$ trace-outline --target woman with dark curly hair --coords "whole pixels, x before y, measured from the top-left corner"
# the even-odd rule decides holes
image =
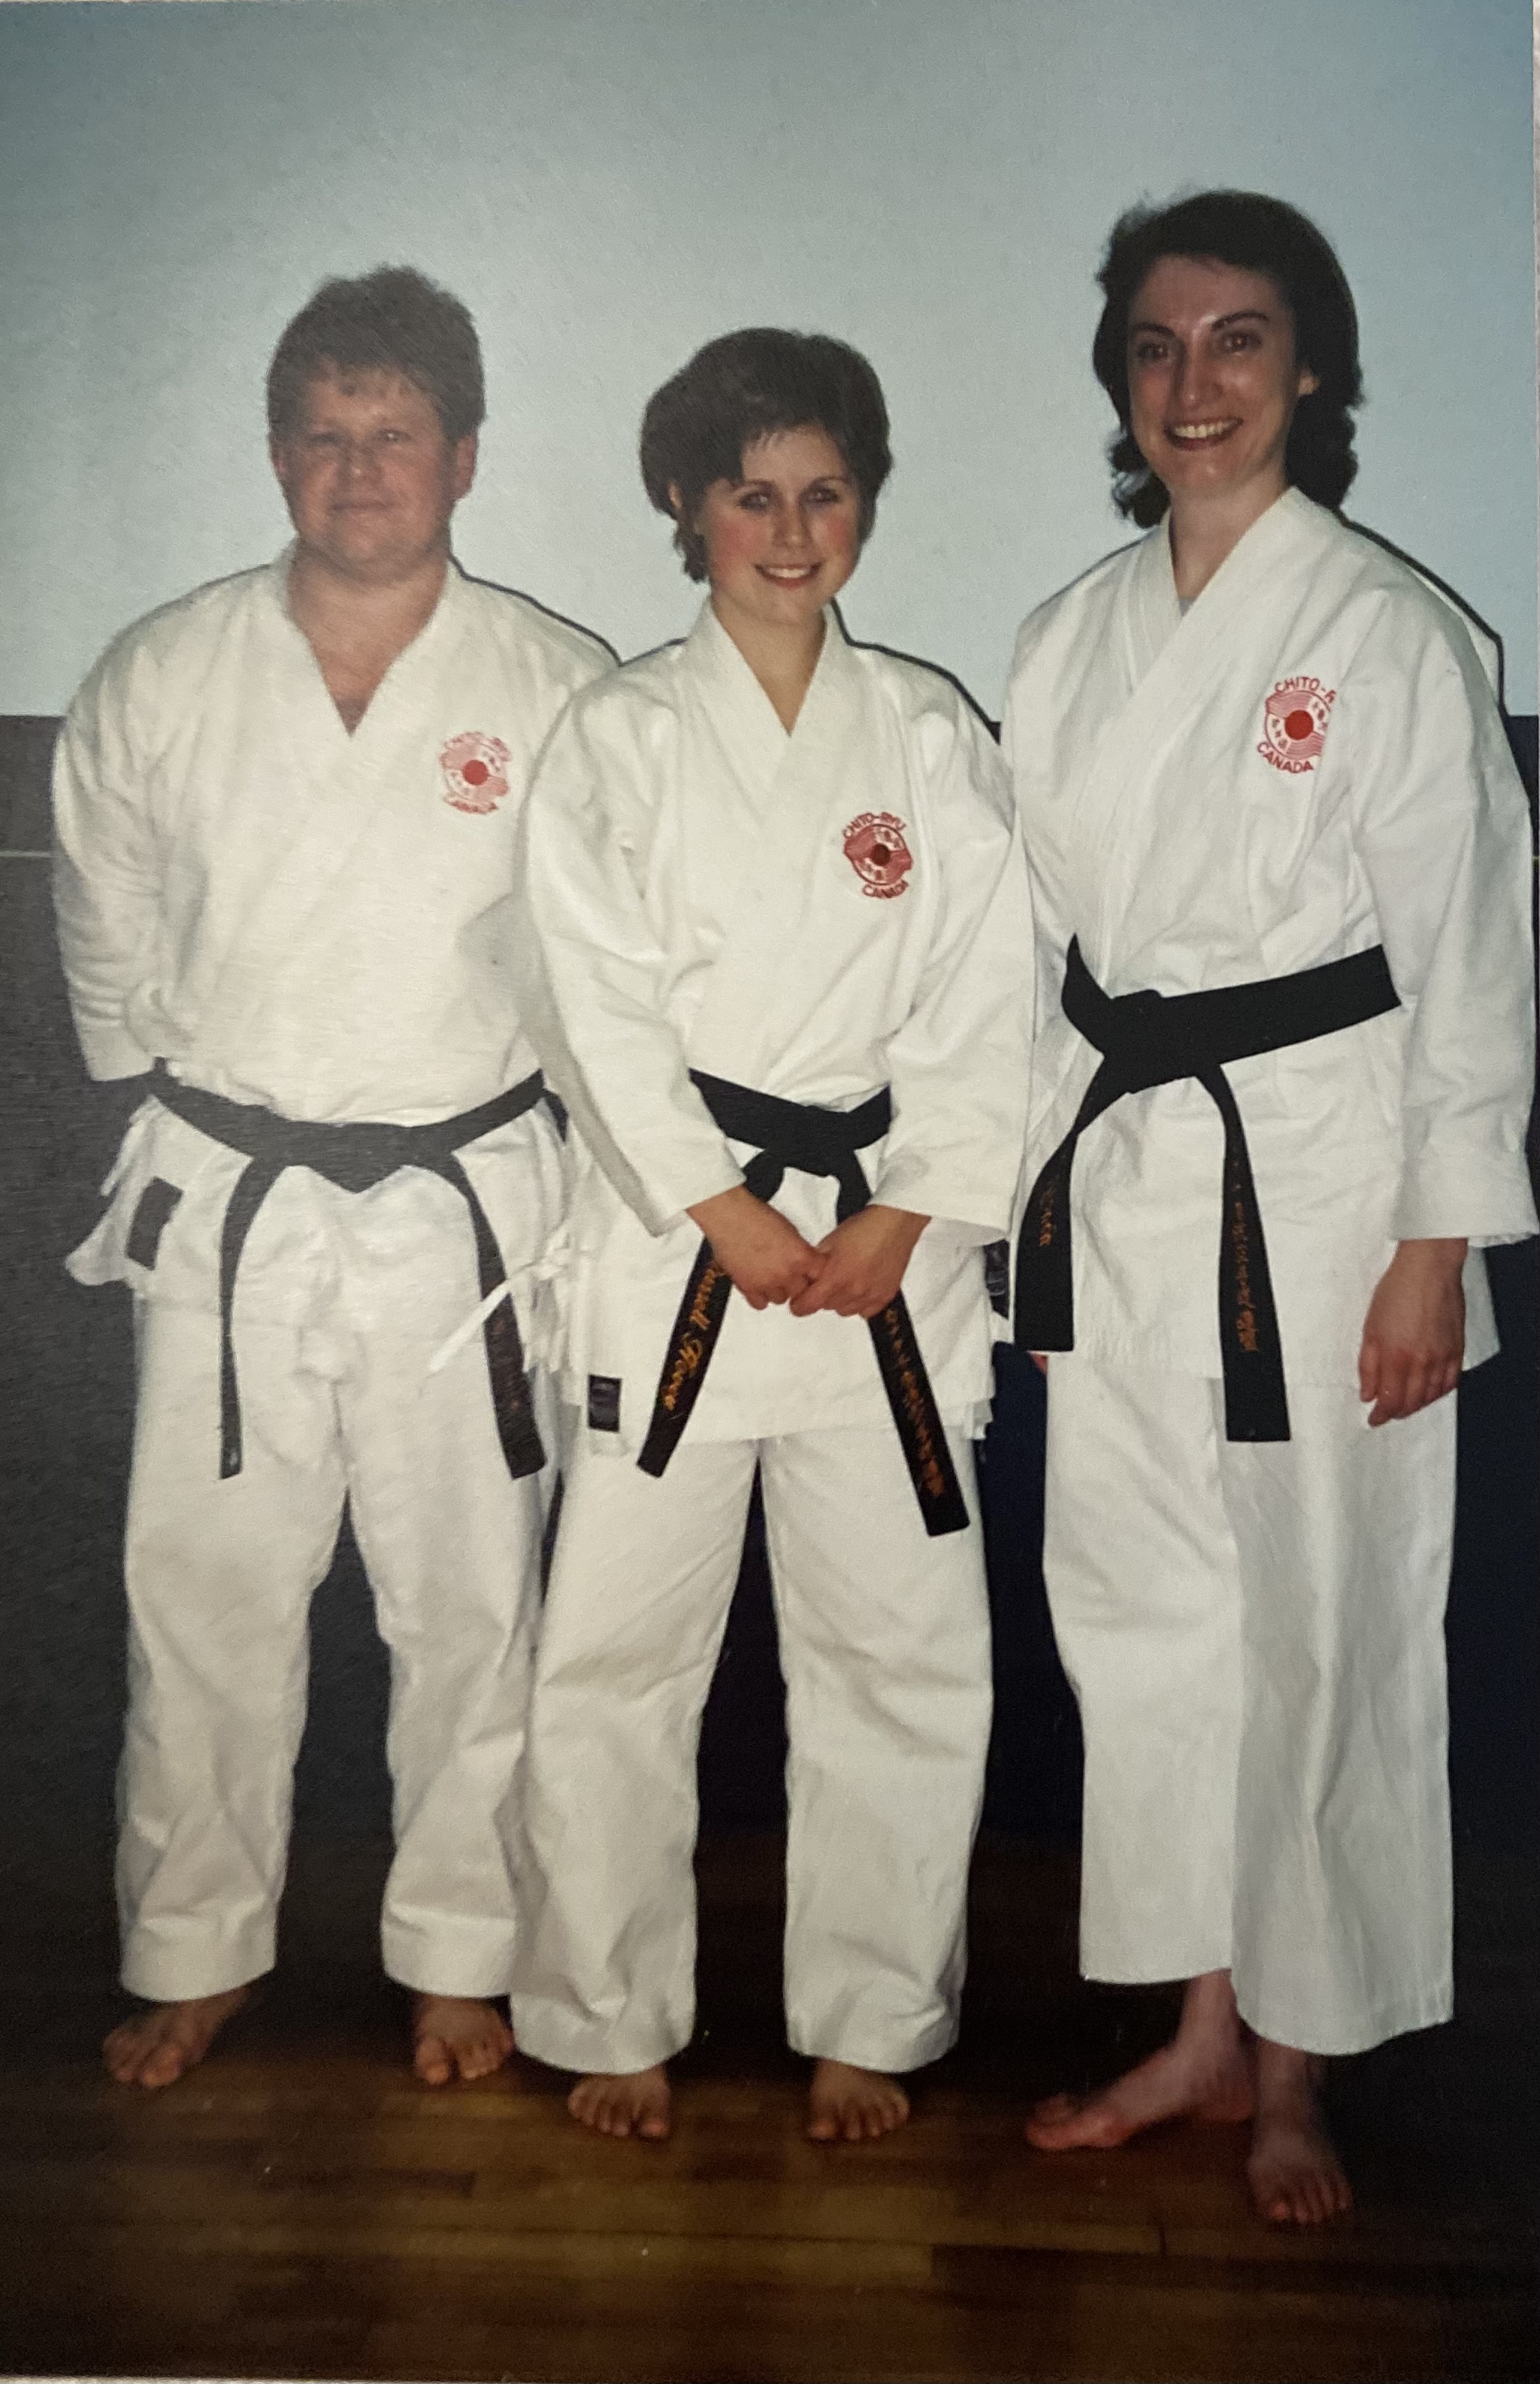
[[[1116,501],[1149,531],[1031,615],[1017,646],[1005,725],[1036,900],[1040,990],[1016,1305],[1017,1343],[1050,1357],[1045,1571],[1060,1649],[1081,1706],[1086,1752],[1081,1961],[1100,1980],[1189,1982],[1174,2042],[1109,2087],[1040,2105],[1028,2129],[1040,2147],[1106,2146],[1173,2117],[1254,2119],[1250,2180],[1264,2216],[1307,2224],[1345,2210],[1351,2197],[1320,2114],[1322,2062],[1444,2018],[1451,2007],[1443,1620],[1454,1505],[1454,1384],[1496,1346],[1480,1247],[1535,1230],[1522,1150],[1531,1064],[1526,812],[1488,680],[1462,616],[1402,563],[1340,520],[1361,391],[1352,296],[1318,229],[1275,198],[1217,191],[1121,219],[1104,258],[1094,366],[1117,411]]]
[[[548,747],[526,811],[517,959],[542,1065],[571,1110],[578,1141],[564,1393],[578,1415],[542,1636],[525,1776],[531,1864],[513,2018],[524,2049],[583,2075],[569,2107],[600,2132],[657,2138],[670,2131],[668,2062],[694,2024],[696,1745],[759,1470],[787,1693],[789,1820],[785,1990],[790,2042],[813,2060],[809,2132],[817,2141],[880,2137],[907,2116],[898,2074],[938,2057],[955,2035],[968,1853],[979,1808],[990,1709],[989,1628],[969,1441],[987,1415],[992,1330],[982,1249],[1007,1227],[1024,1123],[1029,913],[1003,768],[986,729],[946,678],[846,639],[832,605],[856,568],[889,466],[886,408],[870,366],[836,340],[758,329],[711,341],[647,405],[641,441],[645,484],[708,596],[688,638],[621,671],[610,701],[573,706]]]

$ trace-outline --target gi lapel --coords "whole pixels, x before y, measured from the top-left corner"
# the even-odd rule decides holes
[[[1095,739],[1074,800],[1070,873],[1084,955],[1094,975],[1108,987],[1114,935],[1155,827],[1140,810],[1173,746],[1189,736],[1193,721],[1233,674],[1237,652],[1254,629],[1259,613],[1291,602],[1291,584],[1315,568],[1334,523],[1289,490],[1251,526],[1185,615],[1181,615],[1173,579],[1166,524],[1156,526],[1135,551],[1116,595],[1107,665],[1127,690],[1124,703]]]
[[[421,682],[461,624],[460,581],[451,564],[436,610],[418,636],[388,669],[355,733],[350,738],[306,639],[294,622],[286,598],[290,548],[254,592],[275,751],[306,801],[302,823],[275,866],[245,925],[240,947],[238,985],[227,971],[210,1002],[210,1017],[224,1009],[220,1041],[236,1048],[245,1024],[271,997],[272,983],[291,953],[305,947],[314,935],[339,882],[366,843],[388,832],[388,765],[401,740],[407,708],[420,698]]]
[[[722,930],[721,951],[705,985],[691,1046],[692,1063],[740,1081],[750,1049],[758,1056],[751,1080],[760,1090],[777,1090],[776,1071],[807,1012],[810,985],[822,974],[815,962],[804,966],[798,949],[806,937],[819,937],[819,883],[831,839],[863,805],[862,752],[866,714],[866,678],[831,611],[819,660],[794,730],[788,739],[741,655],[732,655],[782,739],[777,765],[769,775],[752,820],[740,809],[732,891],[716,905]]]
[[[714,954],[731,945],[740,918],[761,880],[766,860],[762,845],[779,776],[785,764],[790,741],[771,702],[707,601],[681,652],[683,856],[696,917],[710,923],[707,941]]]

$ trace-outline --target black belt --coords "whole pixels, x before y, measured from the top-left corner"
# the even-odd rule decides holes
[[[1070,1178],[1078,1137],[1096,1118],[1125,1095],[1189,1077],[1197,1079],[1219,1109],[1225,1130],[1219,1281],[1219,1321],[1227,1439],[1236,1442],[1285,1441],[1290,1434],[1279,1337],[1262,1222],[1242,1122],[1223,1067],[1227,1063],[1342,1031],[1399,1006],[1382,947],[1287,976],[1168,998],[1150,988],[1113,999],[1089,975],[1076,939],[1069,945],[1062,1000],[1066,1018],[1103,1055],[1066,1137],[1041,1170],[1029,1197],[1017,1245],[1016,1346],[1041,1352],[1074,1347]]]
[[[886,1087],[852,1111],[841,1112],[788,1101],[692,1070],[691,1078],[723,1135],[758,1150],[744,1171],[746,1187],[760,1200],[771,1201],[787,1170],[833,1177],[839,1186],[835,1217],[842,1223],[869,1205],[870,1190],[856,1153],[883,1137],[892,1120],[892,1099]],[[933,1537],[967,1528],[969,1518],[903,1293],[869,1322],[880,1371],[928,1533]],[[662,1475],[688,1422],[721,1332],[733,1281],[703,1240],[676,1316],[639,1465],[654,1477]]]
[[[538,1071],[487,1104],[440,1122],[413,1127],[386,1123],[313,1124],[292,1121],[259,1105],[241,1104],[180,1082],[157,1060],[151,1083],[155,1099],[200,1132],[248,1156],[250,1162],[232,1186],[223,1221],[220,1260],[221,1396],[219,1476],[229,1479],[242,1470],[242,1436],[232,1328],[234,1292],[240,1257],[256,1213],[279,1176],[293,1165],[308,1168],[346,1191],[362,1193],[404,1167],[434,1172],[461,1194],[470,1213],[484,1301],[506,1283],[506,1270],[489,1223],[455,1151],[526,1111],[540,1099],[544,1086]],[[511,1294],[485,1317],[483,1333],[499,1436],[511,1475],[517,1479],[540,1471],[546,1459],[536,1423],[515,1311]]]

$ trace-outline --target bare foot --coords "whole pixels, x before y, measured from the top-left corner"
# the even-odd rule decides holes
[[[1174,2041],[1105,2088],[1088,2095],[1057,2094],[1038,2105],[1026,2124],[1027,2138],[1038,2149],[1115,2148],[1144,2129],[1180,2117],[1232,2123],[1250,2117],[1256,2102],[1251,2063],[1227,1972],[1214,1972],[1191,1980],[1187,1989],[1181,2019]]]
[[[808,2138],[818,2142],[874,2141],[903,2125],[910,2116],[907,2097],[895,2080],[886,2074],[820,2057],[816,2064],[809,2090]]]
[[[418,2079],[432,2086],[442,2086],[458,2079],[469,2082],[493,2074],[506,2063],[514,2049],[513,2033],[499,2011],[486,2000],[417,1993],[413,1999],[413,2068]]]
[[[660,2064],[632,2074],[594,2073],[582,2078],[568,2097],[567,2108],[573,2117],[597,2132],[621,2137],[635,2135],[647,2141],[663,2141],[671,2132],[671,2091],[666,2071]]]
[[[103,2043],[105,2066],[116,2080],[154,2090],[171,2085],[203,2059],[222,2027],[248,1999],[251,1987],[245,1984],[216,1994],[155,2005],[113,2030]]]
[[[1315,2225],[1344,2214],[1352,2206],[1352,2192],[1324,2125],[1319,2092],[1325,2065],[1318,2058],[1260,2038],[1257,2042],[1257,2110],[1247,2175],[1257,2209],[1265,2220],[1277,2224]]]

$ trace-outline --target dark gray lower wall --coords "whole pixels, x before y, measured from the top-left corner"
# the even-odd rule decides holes
[[[0,1450],[7,1493],[0,1510],[0,1865],[92,1861],[105,1868],[122,1698],[124,1620],[117,1549],[132,1398],[127,1295],[80,1290],[62,1273],[62,1256],[88,1228],[120,1124],[115,1097],[84,1082],[59,978],[43,863],[0,861],[0,1252],[6,1324],[0,1337]],[[1540,1243],[1493,1254],[1504,1352],[1461,1390],[1460,1506],[1449,1625],[1453,1771],[1460,1834],[1491,1848],[1540,1843]],[[1073,1705],[1055,1656],[1040,1575],[1042,1388],[1034,1370],[1006,1355],[982,1474],[996,1645],[997,1713],[986,1817],[998,1826],[1044,1838],[1074,1835],[1080,1748]],[[358,1563],[347,1541],[314,1608],[311,1721],[301,1763],[296,1827],[328,1833],[383,1831],[388,1813],[382,1750],[385,1669]],[[754,1533],[702,1736],[702,1812],[708,1826],[772,1821],[781,1812],[782,1698],[761,1544]],[[0,719],[0,819],[8,853],[40,853],[45,841],[45,776],[54,722]],[[1533,766],[1534,722],[1519,725]]]

